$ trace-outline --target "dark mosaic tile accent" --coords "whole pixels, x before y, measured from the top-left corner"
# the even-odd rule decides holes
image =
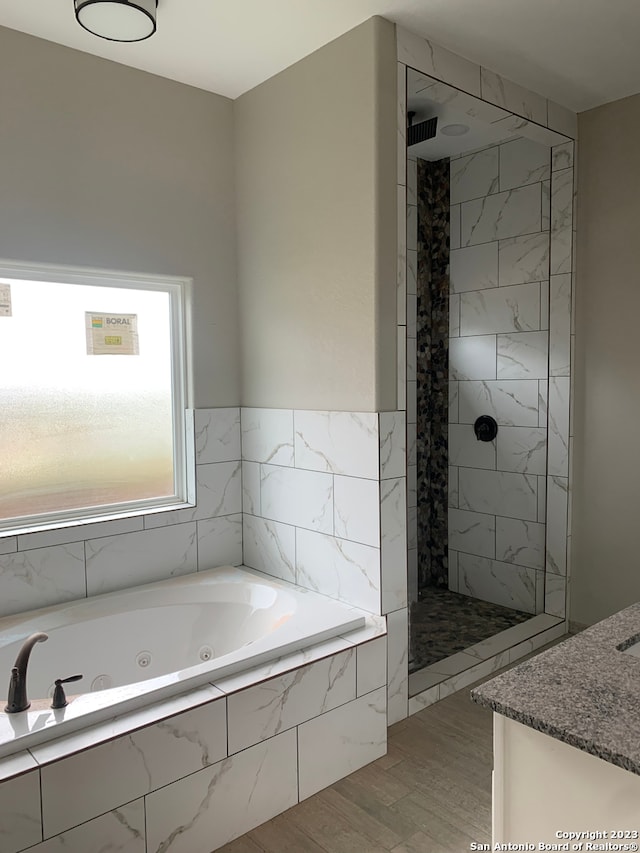
[[[417,504],[418,588],[434,585],[448,588],[448,460],[449,292],[449,235],[450,221],[449,158],[434,162],[417,160],[418,214],[417,338]]]
[[[411,630],[409,671],[414,672],[489,638],[502,631],[533,618],[531,614],[511,609],[436,587],[430,587],[420,593],[420,600],[411,605],[410,620]]]

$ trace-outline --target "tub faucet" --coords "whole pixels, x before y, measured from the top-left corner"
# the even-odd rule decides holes
[[[27,666],[32,649],[36,643],[43,642],[48,639],[48,635],[44,633],[34,633],[25,640],[18,654],[11,672],[7,704],[4,709],[6,714],[18,713],[26,710],[31,706],[27,696],[26,682],[27,678]]]

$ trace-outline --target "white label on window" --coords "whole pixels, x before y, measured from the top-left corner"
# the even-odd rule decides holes
[[[139,345],[137,329],[137,314],[109,314],[93,312],[85,312],[87,354],[92,355],[139,355]]]
[[[0,283],[0,316],[12,316],[11,303],[11,288],[10,284],[6,284]]]

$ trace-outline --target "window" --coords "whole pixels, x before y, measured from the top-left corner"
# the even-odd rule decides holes
[[[184,309],[188,281],[182,280],[0,263],[0,531],[14,531],[185,504],[187,492],[185,453],[186,360],[184,353]]]

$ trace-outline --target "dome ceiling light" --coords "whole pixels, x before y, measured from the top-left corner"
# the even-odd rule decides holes
[[[122,42],[137,42],[148,38],[156,32],[156,20],[157,0],[74,0],[75,14],[78,23],[90,33],[106,40]]]

